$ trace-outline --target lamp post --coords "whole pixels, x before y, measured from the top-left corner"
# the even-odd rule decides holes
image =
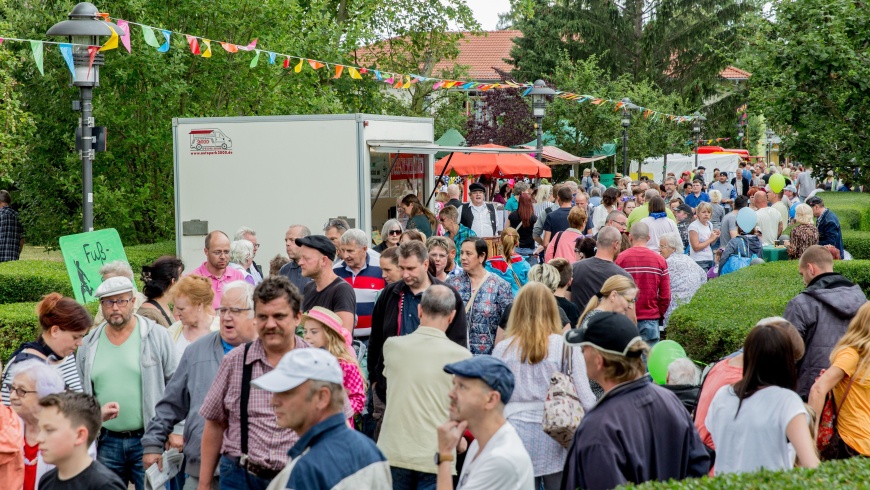
[[[630,111],[639,108],[631,102],[629,98],[622,98],[622,115],[621,124],[623,128],[622,136],[623,138],[623,176],[628,176],[629,174],[627,151],[627,131],[631,122],[631,116]],[[640,177],[640,168],[639,170],[638,181]]]
[[[744,129],[744,123],[740,122],[737,124],[738,130],[738,137],[741,150],[742,148],[743,150],[744,140],[744,134],[745,136]]]
[[[774,135],[774,133],[770,128],[765,131],[767,151],[766,158],[766,162],[769,169],[771,162],[771,140]]]
[[[91,3],[83,2],[76,5],[68,15],[69,19],[53,25],[47,32],[47,36],[66,36],[73,45],[74,76],[71,84],[80,88],[80,101],[73,101],[73,110],[82,112],[79,124],[81,131],[81,150],[83,194],[83,232],[93,231],[93,178],[92,165],[95,149],[94,120],[92,114],[92,102],[93,88],[99,85],[99,67],[104,64],[104,56],[100,53],[96,53],[91,67],[88,46],[100,46],[100,36],[110,36],[113,30],[120,35],[124,33],[118,26],[99,17],[97,8]]]
[[[693,122],[693,130],[695,142],[695,161],[694,166],[696,170],[698,167],[698,149],[700,142],[700,135],[702,127],[703,122],[707,119],[697,111],[693,114],[694,119]]]
[[[543,150],[543,139],[542,123],[546,112],[547,96],[555,95],[555,91],[547,87],[543,80],[536,80],[528,94],[532,96],[533,104],[533,108],[532,112],[535,119],[535,124],[537,140],[536,151],[538,160],[542,162]]]

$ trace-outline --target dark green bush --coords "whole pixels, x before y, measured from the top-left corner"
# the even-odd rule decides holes
[[[866,488],[870,475],[870,459],[859,457],[846,460],[826,462],[815,469],[802,468],[780,472],[762,471],[754,473],[718,476],[714,478],[689,479],[680,481],[660,482],[652,482],[641,485],[628,485],[619,488],[654,489],[711,490],[764,489],[789,490],[801,490],[821,488],[828,490],[840,490]]]
[[[38,301],[46,294],[55,291],[68,296],[73,295],[67,271],[63,262],[49,261],[30,261],[15,261],[0,263],[0,304]]]
[[[870,259],[870,232],[866,231],[846,230],[842,231],[844,246],[845,250],[849,252],[855,260],[856,259],[865,260]]]
[[[165,241],[152,244],[139,245],[124,247],[127,258],[137,278],[141,272],[142,266],[150,264],[156,259],[164,255],[176,255],[176,247],[174,241]]]
[[[668,338],[680,343],[692,358],[705,362],[712,362],[740,348],[749,330],[762,318],[773,316],[781,316],[787,303],[804,288],[798,269],[798,261],[784,261],[751,266],[708,282],[696,293],[691,302],[676,309],[670,318],[667,334]],[[866,294],[870,289],[870,261],[836,261],[835,270],[862,287]]]
[[[840,221],[842,229],[870,231],[870,194],[860,193],[846,193],[827,192],[818,194],[823,200],[826,207],[836,214]]]

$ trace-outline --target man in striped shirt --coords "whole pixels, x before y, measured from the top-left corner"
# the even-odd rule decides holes
[[[649,240],[649,226],[645,223],[637,222],[632,227],[630,233],[631,247],[618,255],[614,262],[631,275],[638,289],[638,293],[635,300],[635,310],[638,329],[643,339],[652,347],[660,340],[659,324],[669,306],[671,297],[669,273],[667,263],[661,255],[646,247]]]
[[[356,300],[356,324],[353,330],[353,336],[358,339],[367,342],[371,332],[371,317],[375,302],[380,293],[386,285],[382,275],[382,270],[377,263],[373,262],[367,252],[369,241],[368,235],[362,229],[349,229],[341,235],[339,256],[343,258],[334,268],[334,273],[353,287]]]

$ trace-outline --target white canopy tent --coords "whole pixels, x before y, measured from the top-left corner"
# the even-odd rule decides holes
[[[697,166],[704,166],[711,179],[713,170],[717,168],[721,171],[725,171],[732,175],[737,171],[741,156],[733,153],[717,153],[715,154],[697,154]],[[673,172],[678,178],[683,171],[692,171],[695,167],[695,155],[669,154],[667,158],[667,173]],[[652,175],[652,180],[656,182],[663,182],[665,175],[665,157],[644,159],[642,170],[643,174]],[[638,162],[634,160],[631,164],[631,173],[636,175],[638,170]]]

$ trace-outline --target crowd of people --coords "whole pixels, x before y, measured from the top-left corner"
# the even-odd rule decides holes
[[[141,270],[142,293],[128,264],[112,263],[103,266],[97,319],[75,301],[53,292],[38,304],[40,335],[15,351],[3,370],[0,416],[0,481],[9,489],[146,488],[146,481],[165,468],[174,449],[185,457],[166,489],[368,488],[377,489],[541,489],[612,488],[621,484],[819,465],[816,438],[821,413],[832,399],[839,410],[834,441],[822,457],[870,456],[868,358],[870,346],[870,308],[861,289],[833,271],[833,261],[845,257],[837,217],[825,207],[809,169],[741,166],[736,175],[701,168],[657,183],[620,176],[606,188],[595,170],[556,186],[504,182],[489,202],[485,182],[470,183],[468,203],[455,183],[444,187],[433,213],[411,194],[396,203],[405,219],[388,219],[376,245],[369,233],[332,218],[317,235],[304,225],[291,225],[285,233],[286,257],[272,258],[266,271],[256,263],[257,231],[242,226],[232,237],[215,229],[204,238],[204,261],[188,274],[179,258],[163,256]],[[686,358],[670,363],[665,388],[651,381],[646,362],[666,332],[670,313],[716,275],[750,264],[735,260],[761,256],[762,245],[786,245],[807,287],[777,317],[761,319],[746,337],[744,347],[703,372]],[[790,180],[780,193],[765,184],[777,172]],[[789,238],[779,237],[793,219]]]

